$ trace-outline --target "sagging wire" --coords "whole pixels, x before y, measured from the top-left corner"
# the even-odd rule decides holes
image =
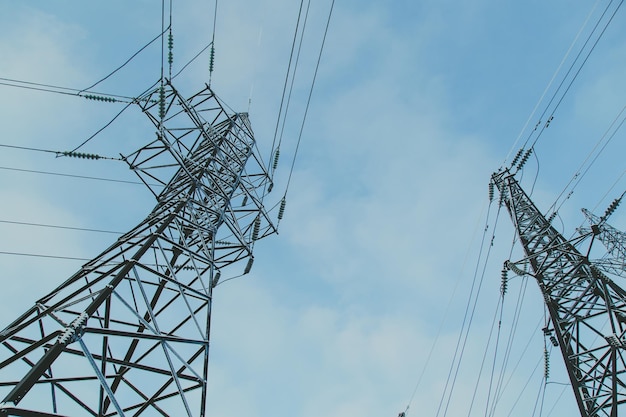
[[[456,385],[456,381],[471,328],[478,301],[485,275],[487,265],[495,237],[495,229],[498,223],[499,215],[501,211],[502,205],[498,203],[494,224],[494,228],[491,234],[487,250],[485,251],[489,227],[489,214],[488,214],[479,250],[479,255],[476,263],[471,286],[468,297],[463,319],[457,340],[455,349],[442,394],[439,403],[435,417],[439,417],[443,407],[443,416],[446,416],[453,394]],[[479,272],[482,263],[483,264],[482,273]],[[485,257],[484,264],[482,258],[484,254]]]
[[[132,103],[146,101],[146,99],[142,98],[118,95],[99,92],[94,92],[90,91],[52,85],[5,78],[0,78],[0,85],[20,88],[37,91],[47,92],[84,98],[89,100],[112,103]]]
[[[110,73],[101,79],[97,81],[93,84],[79,91],[81,93],[87,91],[101,83],[109,78],[117,72],[123,68],[129,63],[138,55],[149,46],[160,38],[162,38],[165,33],[167,29],[162,28],[162,32],[156,36],[136,52],[122,64]]]
[[[552,204],[549,209],[550,210],[558,211],[569,198],[570,198],[574,191],[609,144],[614,138],[617,133],[622,127],[626,121],[626,104],[614,119],[601,138],[600,138],[576,171],[575,173]],[[557,202],[561,199],[568,189],[570,190],[567,195],[557,207]]]
[[[20,172],[41,174],[81,179],[102,181],[120,183],[138,185],[146,185],[142,182],[136,181],[123,180],[108,178],[88,176],[61,173],[55,172],[35,170],[23,169],[11,167],[0,166],[0,170],[4,170]],[[150,186],[160,187],[164,186],[161,184],[149,183]],[[39,150],[37,149],[26,148],[29,150]],[[50,151],[55,153],[57,151]],[[42,150],[46,152],[48,151]]]
[[[279,109],[279,118],[278,116],[272,147],[272,151],[274,151],[274,144],[278,134],[278,142],[276,146],[276,153],[279,153],[284,131],[295,80],[297,72],[305,32],[308,19],[311,0],[308,1],[300,34],[300,40],[298,44],[293,71],[291,75],[291,80],[284,113],[282,116],[282,124],[280,134],[279,136],[278,133],[279,124],[281,120],[281,115],[286,91],[287,83],[289,78],[291,65],[292,61],[298,33],[302,11],[302,7],[304,2],[303,0],[301,2],[293,40],[287,72]]]
[[[335,2],[335,0],[333,0],[330,8],[319,53],[317,60],[315,69],[304,112],[293,157],[285,189],[284,196],[286,196],[288,192],[297,157],[307,116],[311,101],[312,95],[314,88],[323,52],[327,37]]]
[[[132,102],[126,104],[123,109],[116,114],[113,118],[102,127],[69,152],[74,153],[94,138],[100,133],[108,127],[125,111],[132,105],[138,102],[147,100],[144,97],[153,91],[153,89],[160,81],[161,85],[163,82],[163,78],[153,84],[140,95],[138,99]]]
[[[560,63],[536,104],[507,155],[502,165],[504,166],[512,151],[517,145],[521,138],[523,133],[528,127],[530,122],[557,77],[578,41],[583,31],[589,22],[601,0],[596,1],[562,59]],[[534,133],[537,132],[542,123],[542,121],[551,104],[555,99],[559,91],[563,85],[567,77],[571,72],[587,44],[595,32],[600,22],[606,13],[612,2],[610,2],[596,23],[594,27],[572,63],[566,74],[562,79],[549,102],[545,107],[534,128],[529,134],[521,148],[524,149],[527,145]],[[552,113],[549,119],[551,123],[554,116],[555,108]],[[538,134],[535,143],[543,131],[542,128]],[[544,130],[550,124],[544,125]]]

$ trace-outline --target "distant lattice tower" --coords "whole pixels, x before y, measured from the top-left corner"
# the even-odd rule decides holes
[[[626,233],[620,231],[610,225],[606,221],[607,215],[618,205],[621,198],[616,200],[602,217],[597,216],[586,209],[581,209],[595,231],[597,237],[603,244],[608,252],[603,258],[594,260],[594,264],[601,267],[604,270],[620,277],[626,277]],[[580,228],[579,233],[583,234],[588,233],[593,230],[590,228]]]
[[[125,415],[204,416],[207,405],[207,383],[212,294],[221,274],[248,273],[252,264],[252,250],[255,241],[276,231],[263,205],[263,199],[272,182],[257,153],[247,113],[230,114],[208,86],[189,99],[184,98],[168,83],[137,102],[156,128],[156,140],[124,159],[156,196],[157,204],[145,219],[0,332],[0,416],[120,416]]]
[[[590,229],[580,230],[581,234],[570,240],[564,238],[540,212],[509,171],[504,170],[492,176],[492,182],[500,191],[500,201],[509,211],[526,256],[521,262],[530,264],[532,271],[525,272],[514,263],[507,263],[508,268],[518,274],[528,273],[535,277],[551,319],[551,326],[544,329],[554,345],[558,346],[564,359],[572,388],[582,417],[617,416],[626,412],[626,292],[618,285],[598,266],[588,258],[592,243],[597,239],[610,242],[610,247],[619,248],[619,240],[608,237],[614,232],[605,223],[606,215],[602,218],[588,217],[593,221]],[[587,245],[585,250],[579,250],[583,245]]]

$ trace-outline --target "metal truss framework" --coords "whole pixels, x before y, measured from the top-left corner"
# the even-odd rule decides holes
[[[586,209],[582,209],[583,213],[592,226],[597,227],[598,232],[597,237],[603,244],[608,252],[603,258],[594,260],[594,264],[599,267],[604,271],[622,277],[626,277],[626,233],[620,231],[607,223],[605,217],[600,217],[595,215]],[[582,228],[578,230],[582,234],[590,232],[590,228]]]
[[[208,86],[189,99],[183,98],[170,84],[166,84],[138,103],[157,129],[156,140],[124,159],[157,197],[157,205],[145,219],[0,332],[0,416],[121,416],[126,415],[205,416],[212,293],[221,273],[232,271],[231,265],[247,259],[244,274],[251,270],[253,242],[276,231],[261,202],[271,181],[255,150],[255,142],[246,113],[230,114]]]
[[[571,240],[566,239],[550,225],[508,170],[493,174],[492,180],[500,192],[500,201],[508,209],[543,297],[552,323],[554,333],[562,354],[579,409],[582,417],[618,416],[618,410],[626,411],[626,354],[626,292],[588,260],[593,241],[601,232],[594,224],[588,232]],[[590,239],[588,250],[582,254],[577,248]]]

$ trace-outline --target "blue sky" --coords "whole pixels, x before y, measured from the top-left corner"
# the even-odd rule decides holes
[[[509,254],[514,236],[506,212],[493,224],[494,206],[487,220],[489,176],[518,149],[540,118],[533,110],[543,111],[589,31],[586,25],[553,83],[549,84],[588,16],[591,26],[608,1],[497,2],[337,0],[287,197],[287,209],[278,234],[256,244],[253,272],[216,288],[210,372],[210,416],[396,416],[412,398],[408,416],[443,416],[439,408],[479,256],[483,230],[496,231],[478,307],[447,416],[470,415],[468,407],[498,301],[502,261],[521,258],[519,247]],[[0,0],[0,78],[82,89],[104,78],[161,31],[161,4],[148,1],[96,3]],[[1,220],[59,225],[124,232],[152,209],[151,194],[139,185],[30,173],[18,169],[135,181],[132,173],[120,162],[56,158],[50,153],[0,149]],[[219,2],[215,34],[216,60],[211,87],[231,108],[249,113],[258,143],[268,156],[277,118],[299,1]],[[620,9],[541,136],[521,180],[541,210],[551,206],[624,106],[626,53],[625,12]],[[121,107],[69,96],[0,85],[0,140],[2,144],[54,150],[72,150],[113,118]],[[529,377],[543,354],[543,338],[535,326],[544,314],[537,289],[529,281],[515,354],[521,365],[508,368],[506,389],[495,415],[532,416],[543,370]],[[0,294],[0,321],[5,324],[81,266],[81,261],[1,254],[0,261],[4,290]],[[581,206],[601,213],[624,189],[624,131],[619,131],[594,163],[559,211],[566,237],[583,222]],[[0,223],[0,251],[91,259],[115,239],[115,235]],[[286,184],[330,4],[328,0],[312,3],[283,141],[275,198],[279,198]],[[212,39],[214,2],[174,2],[174,73]],[[131,152],[154,138],[150,126],[137,108],[129,110],[80,150],[110,156]],[[109,94],[138,95],[159,79],[161,45],[155,44],[93,90]],[[555,353],[542,416],[559,416],[575,410],[571,392],[564,390],[561,358]],[[176,78],[177,87],[190,95],[208,82],[208,58],[206,53]],[[488,373],[482,376],[472,415],[484,415]],[[612,217],[613,225],[624,230],[624,210]],[[520,279],[510,291],[524,288]],[[413,390],[426,367],[414,398]],[[512,308],[516,294],[505,304]]]

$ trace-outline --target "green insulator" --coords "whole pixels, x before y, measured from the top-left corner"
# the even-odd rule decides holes
[[[170,51],[168,54],[168,63],[171,65],[173,62],[173,53]]]
[[[549,217],[547,222],[551,224],[555,218],[557,214],[557,212],[553,212]]]
[[[523,152],[523,148],[520,148],[517,153],[511,164],[511,166],[517,165],[516,164],[521,156]]]
[[[171,31],[170,31],[168,35],[168,47],[170,50],[173,49],[173,35]]]
[[[82,159],[88,159],[97,160],[102,158],[101,156],[94,154],[81,153],[77,152],[65,151],[60,153],[64,156]]]
[[[280,220],[283,218],[285,210],[286,202],[286,200],[287,199],[283,198],[279,209],[278,218]]]
[[[214,65],[214,60],[215,50],[213,46],[211,48],[210,55],[209,70],[212,74],[213,71]]]
[[[159,115],[162,120],[165,116],[165,92],[163,87],[161,87],[159,91]]]
[[[257,240],[259,235],[260,227],[261,220],[259,216],[257,216],[254,222],[252,237],[252,240]]]
[[[518,165],[517,168],[519,170],[524,166],[527,161],[529,157],[532,152],[532,148],[528,150],[527,150]]]
[[[244,275],[249,273],[251,269],[253,264],[254,258],[251,256],[244,270]]]
[[[274,169],[272,170],[276,170],[277,167],[280,154],[280,150],[278,148],[275,153],[273,164],[272,168]]]
[[[106,102],[110,102],[113,103],[118,101],[114,98],[87,94],[83,96],[86,99],[90,100]]]
[[[268,185],[267,193],[269,193],[273,190],[274,184],[273,182],[270,182],[269,187]]]

